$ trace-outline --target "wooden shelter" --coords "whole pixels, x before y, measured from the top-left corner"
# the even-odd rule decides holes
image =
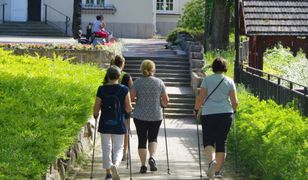
[[[308,0],[243,0],[240,4],[240,33],[249,37],[249,66],[263,70],[263,54],[267,48],[270,48],[280,42],[285,47],[289,47],[294,54],[300,49],[302,49],[308,57]]]

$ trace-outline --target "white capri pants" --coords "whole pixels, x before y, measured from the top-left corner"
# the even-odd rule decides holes
[[[119,166],[122,160],[123,154],[124,134],[103,134],[101,132],[102,155],[103,153],[103,168],[107,169],[111,168],[112,165],[115,165],[117,167]],[[111,152],[112,150],[112,144],[113,146],[113,158],[111,158],[112,154]],[[114,164],[113,164],[112,160],[114,160]]]

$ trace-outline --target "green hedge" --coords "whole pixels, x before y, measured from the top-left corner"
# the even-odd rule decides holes
[[[238,149],[237,150],[237,154],[241,167],[245,168],[249,174],[262,179],[304,179],[307,177],[308,169],[308,125],[307,127],[308,118],[303,118],[297,111],[290,107],[283,107],[278,105],[272,101],[261,101],[257,98],[242,90],[239,94],[239,100],[240,104],[236,117]],[[230,135],[232,138],[232,133]]]
[[[55,57],[51,60],[47,58],[24,56],[16,56],[7,51],[0,50],[0,133],[0,179],[39,179],[46,171],[49,165],[55,161],[57,157],[61,157],[74,142],[78,132],[88,119],[91,113],[97,87],[101,83],[104,72],[96,67],[89,65],[73,65],[59,57]]]

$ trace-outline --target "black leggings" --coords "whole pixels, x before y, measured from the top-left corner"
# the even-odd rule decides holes
[[[233,114],[231,113],[221,113],[223,114],[219,114],[203,115],[201,117],[202,129],[203,139],[203,143],[204,147],[210,145],[216,148],[216,152],[226,152],[226,142],[228,134],[229,131],[232,123],[233,118]]]
[[[157,142],[157,138],[160,126],[162,121],[145,121],[137,119],[134,118],[134,122],[135,124],[138,137],[138,149],[146,149],[147,141],[147,139],[149,143],[153,142]]]

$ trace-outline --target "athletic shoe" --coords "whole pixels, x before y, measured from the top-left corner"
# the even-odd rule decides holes
[[[140,171],[140,173],[145,174],[143,173],[147,173],[147,167],[145,166],[141,166]]]
[[[114,165],[111,166],[112,176],[112,180],[120,180],[120,179],[117,167]]]
[[[112,175],[111,174],[107,174],[105,180],[112,180]]]
[[[148,161],[148,162],[150,166],[150,171],[157,171],[156,163],[154,159],[151,157],[150,157]]]
[[[222,179],[223,177],[220,171],[216,171],[218,172],[215,172],[214,178]]]
[[[212,178],[215,172],[216,164],[217,166],[216,160],[212,160],[209,164],[209,166],[207,172],[206,171],[207,177]]]

